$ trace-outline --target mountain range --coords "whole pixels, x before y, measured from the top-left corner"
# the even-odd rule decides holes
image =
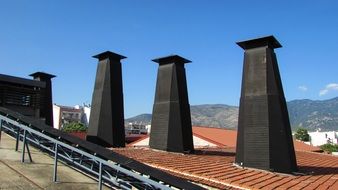
[[[338,130],[338,97],[332,99],[326,100],[308,100],[310,99],[295,100],[287,102],[291,126],[294,129],[300,127],[306,128],[310,131],[316,130],[320,128],[323,131]],[[236,129],[238,120],[238,106],[231,106],[223,104],[206,104],[204,105],[195,105],[191,106],[191,117],[193,125],[215,127],[221,128]],[[151,114],[142,114],[125,120],[128,122],[136,122],[146,124],[151,124]]]

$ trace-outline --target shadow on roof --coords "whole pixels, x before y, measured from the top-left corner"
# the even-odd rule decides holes
[[[231,150],[226,150],[226,151],[218,149],[213,150],[211,149],[196,149],[194,153],[196,155],[200,155],[217,156],[228,156],[233,157],[237,154],[233,151]]]
[[[299,172],[308,175],[313,175],[311,176],[320,175],[337,175],[338,173],[338,167],[332,167],[326,166],[328,167],[318,166],[298,166]]]

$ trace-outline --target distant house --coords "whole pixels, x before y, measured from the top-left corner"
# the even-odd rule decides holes
[[[126,135],[131,134],[148,134],[148,130],[146,125],[135,123],[125,123],[125,131]]]
[[[86,106],[78,106],[72,107],[68,106],[56,105],[54,103],[53,108],[53,114],[54,124],[54,128],[58,129],[62,129],[62,127],[66,124],[73,122],[78,122],[83,124],[86,126],[88,126],[89,120],[90,108],[89,108]]]
[[[318,146],[329,143],[334,144],[338,144],[338,132],[333,131],[325,132],[318,131],[314,132],[310,132],[308,133],[310,137],[310,141],[311,145],[316,146]]]

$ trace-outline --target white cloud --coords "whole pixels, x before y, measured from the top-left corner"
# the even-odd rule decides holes
[[[322,96],[328,93],[328,90],[326,89],[322,89],[321,91],[320,89],[319,96]]]
[[[304,92],[308,90],[309,89],[305,86],[303,85],[298,87],[299,90]]]
[[[327,85],[326,85],[324,89],[320,90],[319,95],[320,96],[321,96],[325,95],[331,91],[338,91],[338,84],[336,83],[331,83]]]

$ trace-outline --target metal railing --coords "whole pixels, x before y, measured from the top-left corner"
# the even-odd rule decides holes
[[[98,180],[98,189],[102,189],[102,185],[104,184],[113,188],[116,187],[122,189],[130,189],[134,188],[143,189],[172,189],[167,185],[163,184],[163,182],[158,182],[148,178],[151,176],[145,176],[135,171],[126,169],[118,164],[101,158],[99,156],[88,153],[76,147],[76,145],[68,144],[57,138],[53,138],[45,134],[44,131],[39,131],[32,128],[30,124],[23,124],[16,120],[0,114],[0,141],[1,139],[1,130],[16,138],[16,144],[15,149],[18,150],[19,142],[22,141],[22,152],[21,161],[25,163],[25,155],[27,152],[31,163],[32,161],[28,144],[48,153],[54,158],[53,182],[57,182],[58,161],[62,161],[92,176]]]

